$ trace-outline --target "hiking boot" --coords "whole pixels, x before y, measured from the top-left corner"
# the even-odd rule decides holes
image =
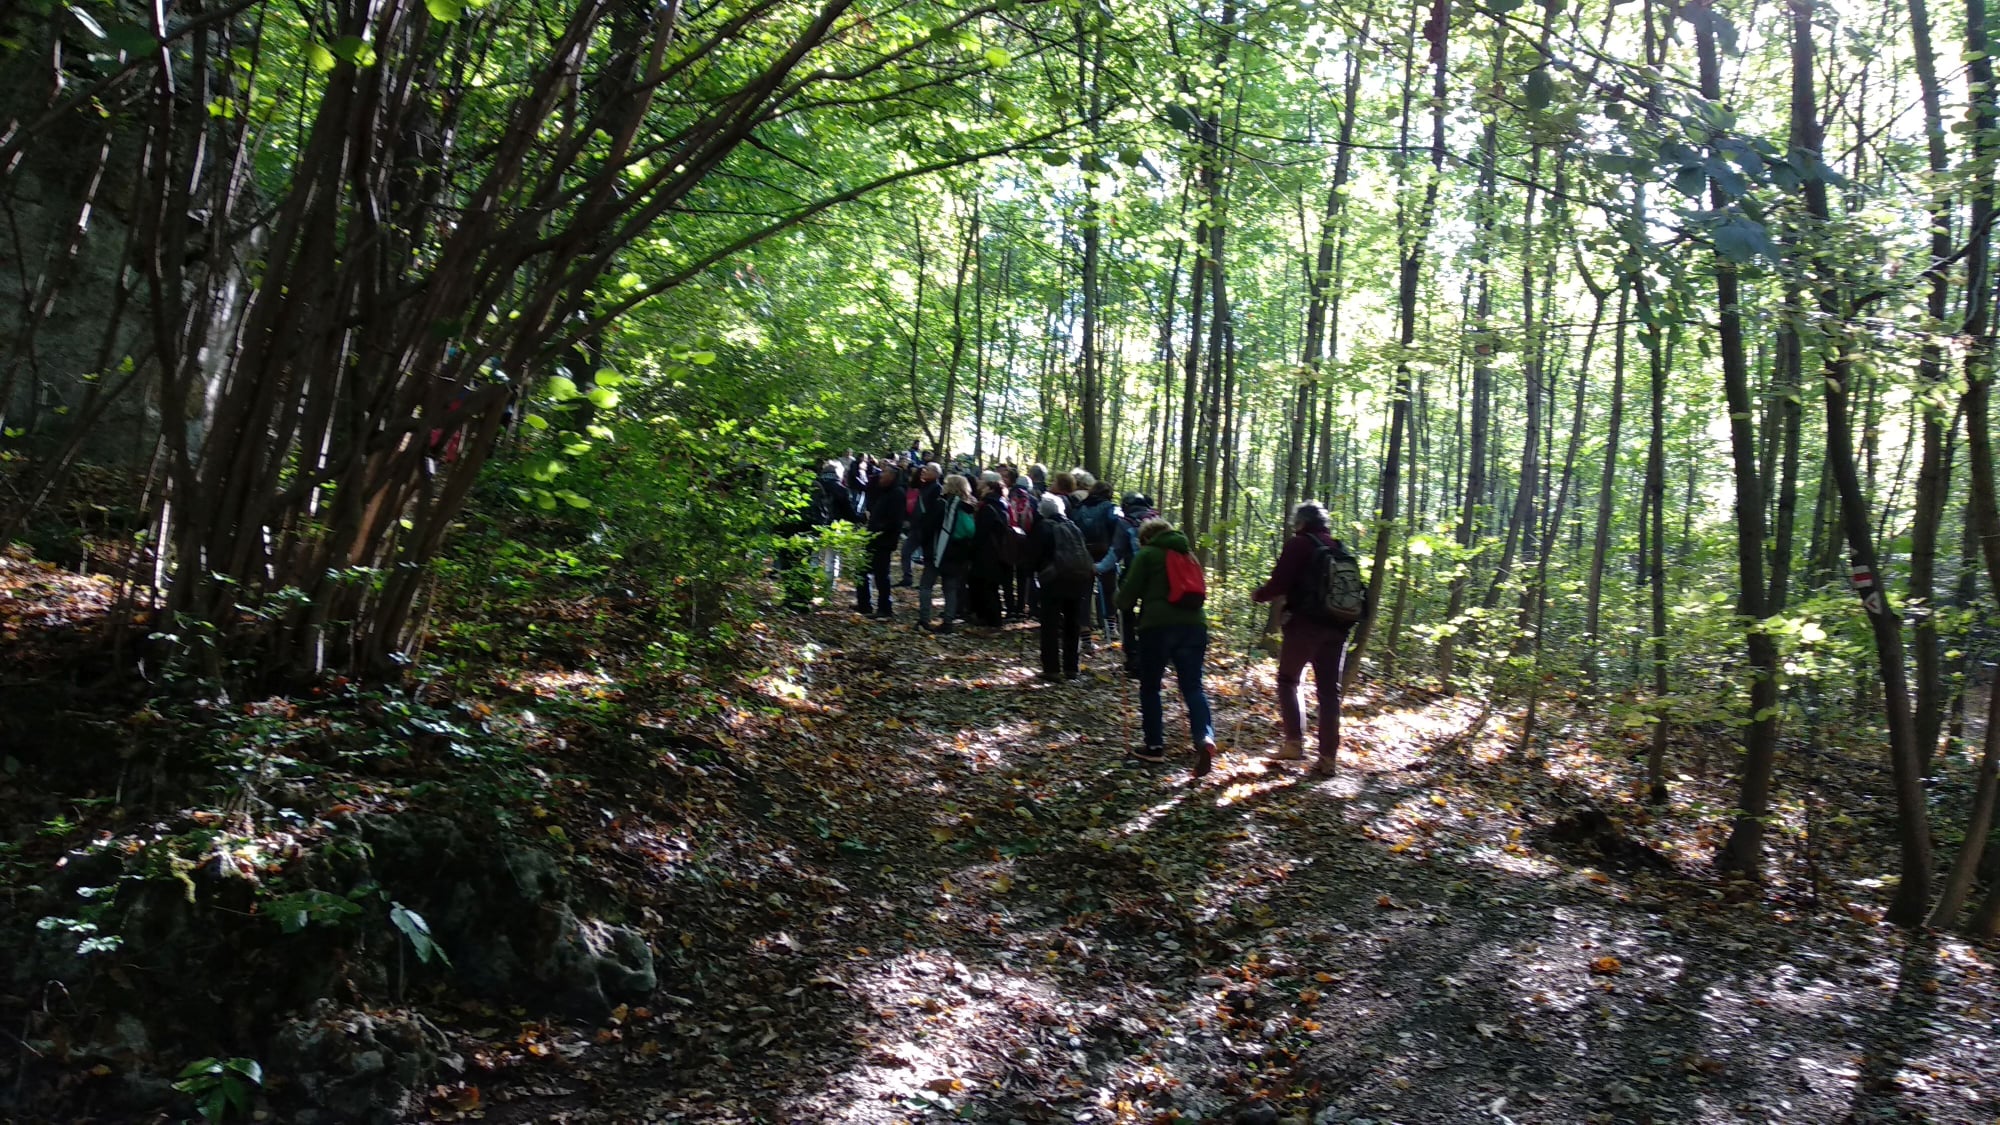
[[[1139,762],[1150,764],[1164,764],[1166,760],[1166,752],[1164,747],[1143,747],[1132,752],[1132,757]]]
[[[1337,775],[1337,761],[1333,753],[1322,753],[1317,758],[1311,768],[1312,776],[1323,778],[1330,778]]]
[[[1303,739],[1285,739],[1280,744],[1279,748],[1269,756],[1274,760],[1281,761],[1296,761],[1304,759],[1304,746]]]
[[[888,622],[895,620],[892,612],[878,612],[873,615],[873,619],[877,621]]]
[[[1216,746],[1212,739],[1206,739],[1197,745],[1191,757],[1191,777],[1197,779],[1206,776],[1212,768]]]

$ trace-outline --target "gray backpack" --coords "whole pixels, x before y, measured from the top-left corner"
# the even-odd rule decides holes
[[[1314,620],[1337,625],[1350,625],[1359,620],[1365,611],[1368,599],[1368,588],[1361,574],[1357,557],[1346,550],[1339,540],[1334,540],[1331,547],[1317,542],[1314,557],[1300,580],[1300,587],[1289,603],[1292,609]]]
[[[1041,587],[1059,596],[1080,595],[1089,588],[1094,578],[1094,565],[1080,529],[1072,522],[1064,520],[1046,520],[1046,524],[1052,540],[1051,556],[1038,570],[1038,580]]]

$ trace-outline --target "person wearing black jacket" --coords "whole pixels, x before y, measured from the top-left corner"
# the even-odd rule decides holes
[[[822,528],[841,523],[852,523],[855,517],[851,497],[843,481],[841,465],[837,460],[829,460],[821,469],[816,482],[818,492],[816,525]],[[819,552],[818,561],[828,583],[838,585],[841,573],[841,553],[837,548],[823,547]]]
[[[867,529],[869,533],[869,569],[859,579],[857,585],[857,612],[867,614],[870,609],[870,585],[874,587],[874,618],[885,621],[892,619],[891,568],[906,513],[906,491],[895,466],[884,464],[878,468],[866,491]]]
[[[1092,581],[1087,575],[1074,588],[1042,588],[1039,602],[1042,678],[1053,683],[1076,678],[1080,675],[1081,626]],[[1056,558],[1058,535],[1074,535],[1080,540],[1081,532],[1067,516],[1067,499],[1051,491],[1040,499],[1038,518],[1026,536],[1023,565],[1036,573]]]
[[[977,537],[969,583],[970,614],[976,623],[984,628],[1000,628],[1003,624],[1003,608],[999,585],[1008,572],[1002,553],[1007,549],[1006,538],[1013,535],[1007,516],[1005,500],[999,482],[982,480],[978,486]]]
[[[911,502],[906,493],[906,507],[909,515],[901,545],[902,576],[898,585],[905,588],[913,586],[913,563],[928,568],[933,564],[927,557],[930,541],[923,536],[923,524],[941,495],[941,468],[934,462],[919,467],[911,466],[905,470],[906,474],[914,474],[914,482],[908,491],[915,493],[915,501]]]

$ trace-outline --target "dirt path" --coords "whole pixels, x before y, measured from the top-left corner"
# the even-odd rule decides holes
[[[1136,699],[1108,652],[1087,658],[1084,682],[1059,688],[1032,685],[1035,633],[937,638],[828,613],[812,617],[810,658],[760,684],[763,698],[729,705],[709,752],[664,755],[681,784],[668,815],[622,810],[594,848],[667,944],[660,1001],[601,1029],[525,1024],[514,1054],[493,1050],[486,1017],[467,1012],[457,1025],[490,1121],[1262,1121],[1367,1122],[1992,1121],[2000,1117],[1994,1014],[2000,1007],[1990,956],[1949,939],[1911,940],[1842,911],[1810,914],[1755,895],[1731,902],[1690,848],[1622,803],[1598,756],[1566,751],[1562,732],[1536,761],[1511,758],[1504,718],[1479,716],[1468,702],[1413,696],[1351,699],[1342,775],[1324,782],[1259,760],[1270,744],[1271,670],[1211,659],[1218,731],[1243,735],[1208,780],[1123,762],[1136,737]],[[1186,729],[1169,688],[1169,737]],[[1609,814],[1608,827],[1571,814],[1587,806]]]

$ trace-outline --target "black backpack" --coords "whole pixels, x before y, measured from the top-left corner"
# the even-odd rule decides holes
[[[1042,588],[1059,596],[1081,595],[1094,581],[1094,565],[1082,533],[1073,521],[1045,521],[1051,540],[1050,558],[1038,569],[1038,580]]]
[[[1315,541],[1315,555],[1298,581],[1296,592],[1288,601],[1289,608],[1313,620],[1339,625],[1351,625],[1363,616],[1368,600],[1368,588],[1361,574],[1357,558],[1336,538],[1331,546]]]

